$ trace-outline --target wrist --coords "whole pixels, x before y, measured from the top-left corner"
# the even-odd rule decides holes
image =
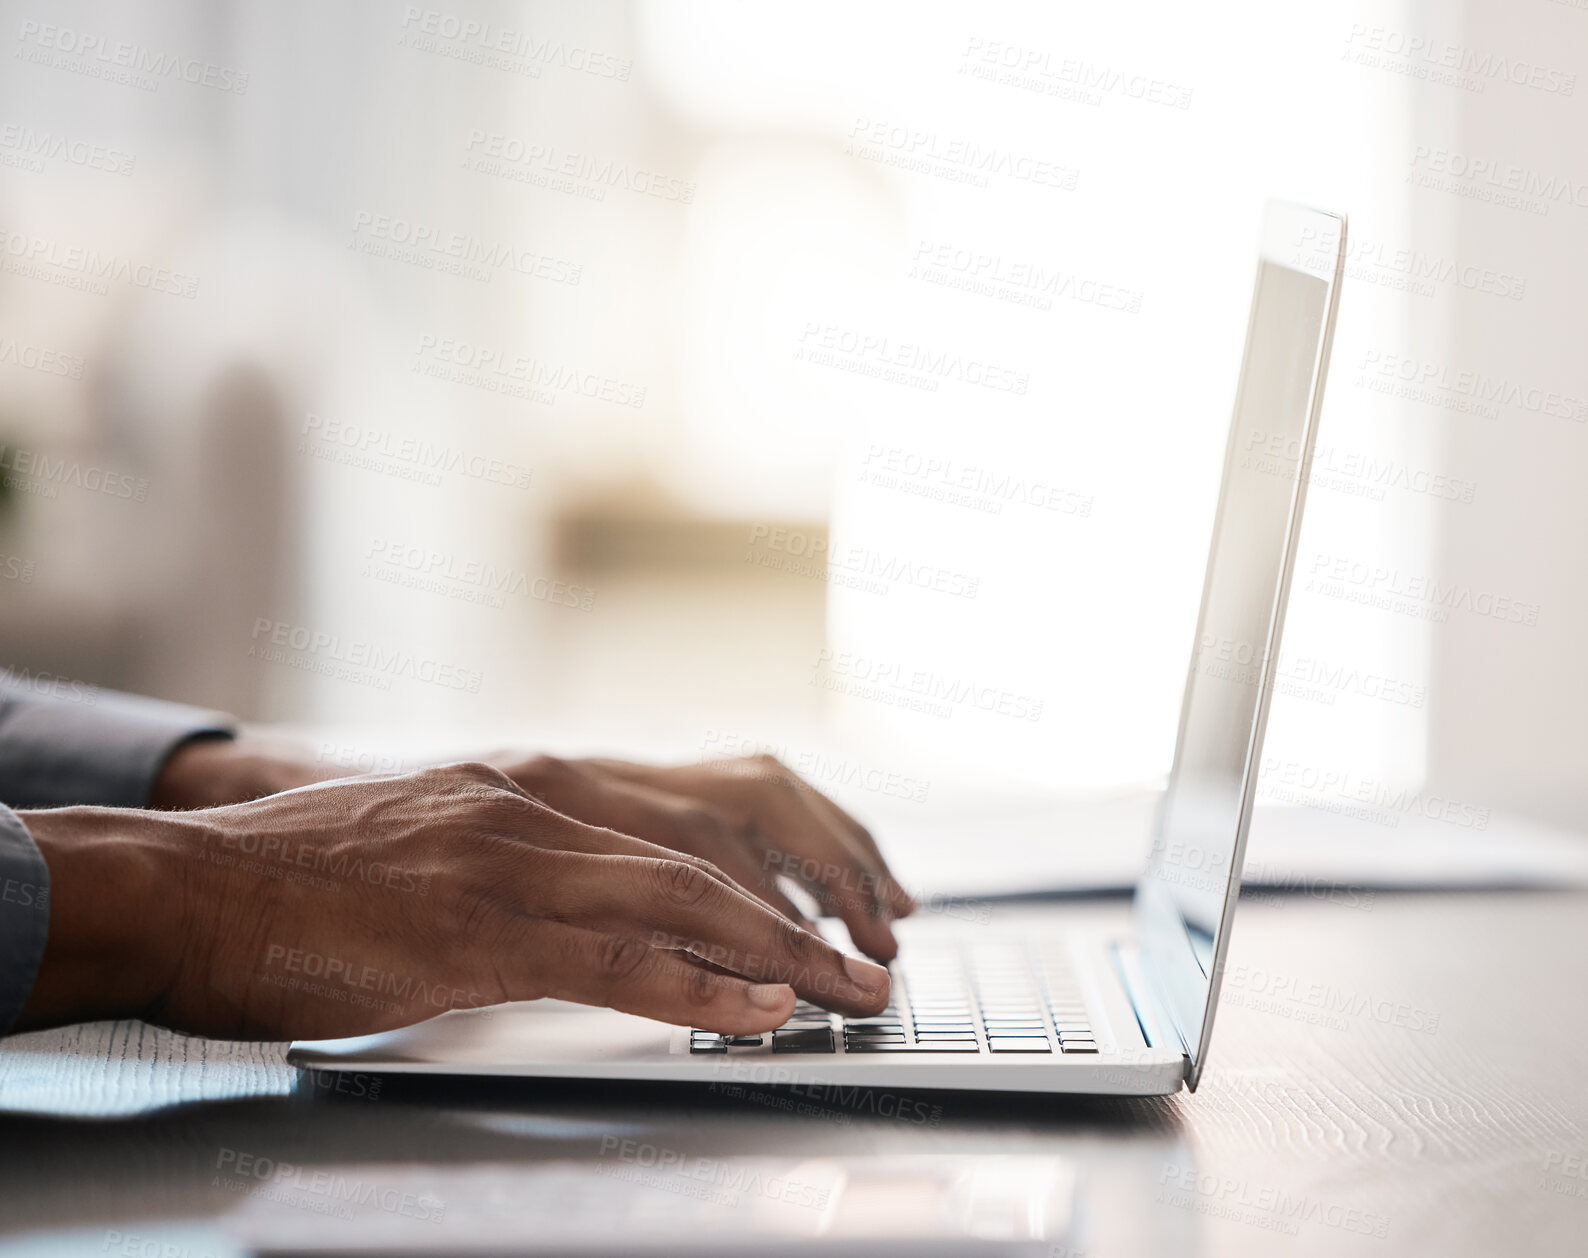
[[[150,799],[152,809],[191,810],[245,802],[333,776],[318,769],[305,758],[286,752],[263,748],[247,735],[236,738],[196,738],[180,744],[167,760],[155,782]]]
[[[203,842],[185,831],[204,827],[190,819],[142,810],[79,807],[18,812],[50,870],[50,921],[43,960],[17,1030],[85,1020],[142,1015],[158,1002],[171,978],[186,932],[178,918],[185,898],[181,893],[180,853]]]

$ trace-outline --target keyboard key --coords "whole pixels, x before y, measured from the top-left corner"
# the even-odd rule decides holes
[[[1045,1038],[1040,1039],[1033,1037],[1006,1037],[988,1036],[988,1047],[991,1052],[1010,1053],[1052,1053],[1051,1043]]]
[[[1099,1050],[1094,1041],[1073,1039],[1071,1040],[1061,1040],[1060,1045],[1061,1051],[1065,1053],[1085,1053],[1096,1054]]]
[[[835,1041],[831,1027],[803,1029],[779,1029],[772,1032],[772,1052],[777,1053],[803,1052],[816,1053],[835,1053]]]
[[[763,1037],[759,1035],[739,1035],[726,1038],[727,1045],[731,1047],[759,1047],[763,1042]]]
[[[690,1048],[690,1053],[726,1053],[727,1046],[722,1037],[715,1034],[708,1034],[696,1033],[691,1035]]]
[[[861,1041],[846,1045],[846,1052],[852,1054],[887,1052],[920,1053],[926,1052],[939,1053],[980,1053],[980,1045],[975,1041],[938,1041],[922,1044],[892,1044]]]

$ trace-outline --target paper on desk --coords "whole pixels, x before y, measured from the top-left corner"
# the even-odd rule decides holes
[[[1127,891],[1146,862],[1159,794],[1142,792],[1008,804],[960,801],[942,808],[899,810],[875,818],[874,830],[900,880],[919,898]],[[1588,838],[1558,831],[1514,817],[1490,813],[1482,830],[1407,814],[1384,813],[1365,820],[1306,806],[1258,805],[1243,871],[1243,885],[1316,892],[1335,886],[1392,890],[1588,886]]]

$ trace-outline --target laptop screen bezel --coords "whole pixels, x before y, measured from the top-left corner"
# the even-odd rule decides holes
[[[1187,1057],[1187,1085],[1194,1091],[1206,1059],[1224,968],[1251,818],[1277,660],[1334,333],[1347,230],[1346,216],[1282,202],[1269,202],[1264,211],[1258,264],[1240,372],[1223,465],[1229,467],[1247,383],[1263,267],[1277,266],[1327,282],[1326,315],[1313,362],[1300,460],[1288,510],[1280,575],[1259,663],[1259,692],[1241,775],[1238,818],[1229,878],[1212,954],[1212,970],[1205,973],[1175,899],[1146,874],[1137,885],[1133,911],[1144,972]],[[1183,754],[1188,710],[1216,555],[1211,543],[1196,631],[1181,711],[1174,759],[1165,800],[1174,792]],[[1216,540],[1230,487],[1222,483],[1212,536]]]

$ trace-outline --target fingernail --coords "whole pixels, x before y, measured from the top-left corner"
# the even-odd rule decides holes
[[[845,956],[843,962],[847,975],[856,985],[869,994],[877,994],[886,990],[889,982],[888,972],[885,967],[851,956]]]
[[[748,987],[748,997],[751,1004],[767,1010],[776,1010],[786,1005],[793,991],[787,984],[753,984]]]

